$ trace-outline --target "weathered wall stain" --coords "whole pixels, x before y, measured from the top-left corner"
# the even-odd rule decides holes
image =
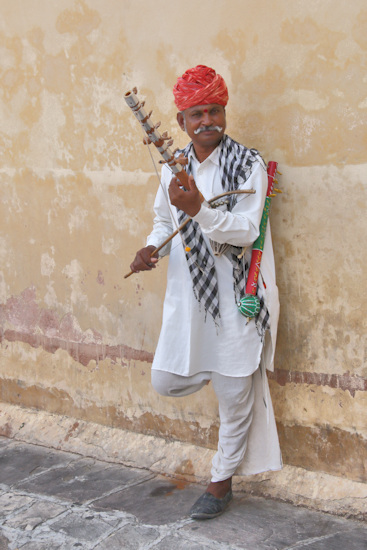
[[[303,384],[321,386],[327,386],[331,388],[338,388],[344,391],[349,391],[353,398],[355,395],[356,391],[367,391],[367,379],[358,376],[352,375],[348,372],[341,375],[335,374],[308,372],[290,371],[283,369],[276,368],[274,372],[268,374],[268,378],[275,380],[280,386],[284,386],[287,384]]]
[[[129,361],[136,360],[151,363],[153,359],[153,354],[144,350],[137,350],[123,344],[113,345],[104,344],[102,335],[96,331],[91,329],[83,332],[80,328],[76,319],[70,314],[66,314],[60,319],[55,311],[42,308],[36,302],[36,289],[32,287],[27,289],[18,297],[11,297],[4,305],[0,305],[0,317],[1,327],[0,342],[6,341],[11,342],[22,342],[36,348],[41,347],[49,353],[55,353],[58,349],[65,350],[76,361],[85,366],[91,361],[98,363],[102,360],[109,359],[114,362],[118,362],[122,365],[127,365]],[[14,328],[5,328],[9,326]]]
[[[367,474],[366,469],[366,445],[365,440],[359,433],[349,433],[343,430],[334,429],[330,430],[328,427],[316,426],[311,428],[303,426],[286,426],[278,424],[280,442],[284,451],[283,456],[285,463],[311,470],[328,472],[334,475],[362,482],[366,481]],[[307,464],[304,458],[307,454]],[[347,464],[344,458],[348,456]]]
[[[3,24],[0,30],[0,58],[2,131],[0,135],[0,229],[0,372],[1,400],[149,434],[215,447],[218,426],[216,401],[210,387],[202,394],[174,402],[157,396],[149,385],[149,371],[159,332],[167,260],[162,260],[154,273],[123,279],[135,251],[143,246],[153,220],[152,205],[159,184],[147,148],[141,144],[141,132],[124,102],[123,93],[135,86],[164,129],[171,133],[178,147],[188,143],[177,124],[171,89],[177,75],[198,62],[214,66],[227,82],[231,96],[227,109],[228,133],[234,138],[261,151],[265,159],[280,162],[282,196],[272,205],[271,219],[281,303],[276,369],[269,379],[286,463],[364,481],[367,433],[365,421],[367,365],[366,321],[367,293],[362,283],[367,267],[366,231],[367,79],[363,71],[367,58],[367,12],[364,0],[351,3],[327,0],[312,3],[258,0],[255,11],[250,0],[219,0],[215,2],[187,0],[184,11],[174,6],[167,12],[164,0],[154,2],[109,0],[73,0],[25,2],[19,15],[19,3],[1,0]],[[142,36],[141,13],[150,23]]]
[[[153,359],[153,354],[143,350],[137,350],[125,345],[110,346],[102,343],[90,343],[76,342],[55,337],[48,337],[27,332],[22,333],[9,330],[5,330],[3,335],[0,338],[0,342],[6,341],[11,342],[21,342],[36,348],[41,347],[46,351],[50,353],[54,353],[59,349],[67,351],[70,356],[76,361],[85,366],[87,366],[92,360],[98,365],[100,360],[110,359],[113,362],[118,362],[123,366],[127,365],[129,361],[134,360],[151,363]]]

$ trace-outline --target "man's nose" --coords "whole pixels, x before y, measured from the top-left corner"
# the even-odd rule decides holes
[[[205,126],[209,126],[211,123],[211,117],[208,111],[206,110],[205,110],[202,117],[202,124]]]

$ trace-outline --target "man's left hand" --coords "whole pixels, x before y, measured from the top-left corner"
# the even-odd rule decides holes
[[[188,216],[193,217],[198,213],[201,207],[201,195],[197,187],[192,175],[190,175],[188,181],[188,189],[185,191],[182,187],[182,185],[177,177],[172,178],[169,188],[169,195],[172,206],[173,205],[185,212]]]

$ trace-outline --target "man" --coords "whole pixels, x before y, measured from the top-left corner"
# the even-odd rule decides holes
[[[161,255],[170,254],[161,333],[152,367],[152,385],[161,395],[177,397],[186,396],[200,389],[211,381],[218,400],[220,421],[218,450],[212,461],[211,480],[205,492],[192,507],[189,515],[195,519],[210,519],[221,514],[232,500],[232,477],[235,473],[252,474],[281,468],[281,457],[265,369],[272,368],[279,308],[273,255],[269,225],[266,235],[258,287],[261,309],[260,314],[250,322],[238,312],[237,301],[244,295],[252,244],[257,238],[267,190],[266,167],[257,151],[238,144],[225,134],[228,92],[223,78],[210,68],[200,65],[187,71],[178,79],[173,91],[178,109],[177,119],[180,126],[192,140],[182,152],[187,159],[188,188],[184,189],[167,165],[163,166],[161,186],[156,196],[154,227],[145,247],[138,252],[131,266],[133,272],[156,268],[158,257],[151,257],[153,252],[188,215],[191,219],[184,230],[162,249]],[[254,188],[255,194],[231,195],[228,204],[215,209],[202,202],[201,193],[206,200],[226,191]]]

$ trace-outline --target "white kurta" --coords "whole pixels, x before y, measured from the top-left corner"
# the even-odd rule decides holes
[[[248,323],[244,316],[238,311],[233,288],[233,266],[225,255],[215,258],[219,292],[220,324],[217,328],[212,318],[196,300],[181,238],[178,234],[161,254],[169,253],[168,279],[163,312],[162,328],[152,367],[184,376],[189,376],[205,370],[233,377],[250,375],[259,367],[263,345],[253,320]],[[227,243],[237,246],[248,246],[247,259],[251,258],[251,245],[257,239],[267,188],[267,174],[259,161],[254,164],[251,176],[240,188],[256,190],[256,194],[240,195],[231,213],[224,207],[215,210],[204,205],[194,218],[199,224],[205,237],[221,243]],[[259,285],[266,281],[265,298],[270,315],[271,329],[271,339],[267,339],[264,357],[267,368],[272,368],[279,309],[275,275],[274,260],[269,227],[268,226],[263,255]],[[154,228],[147,240],[147,245],[159,246],[178,226],[177,209],[168,205],[168,188],[173,174],[165,165],[162,171],[162,186],[158,191],[154,207],[155,213]],[[193,154],[191,161],[192,172],[197,186],[207,200],[223,192],[220,177],[217,148],[201,165]]]
[[[188,377],[202,371],[213,371],[228,376],[235,377],[253,375],[255,393],[252,423],[249,430],[247,448],[243,461],[236,470],[237,475],[248,475],[270,470],[277,470],[283,467],[276,426],[265,368],[272,370],[279,312],[278,290],[276,284],[274,259],[269,224],[268,224],[258,282],[262,289],[270,316],[270,335],[267,331],[264,346],[258,334],[253,319],[249,324],[238,310],[234,298],[232,266],[226,256],[214,257],[218,281],[221,324],[217,329],[210,315],[205,319],[205,313],[196,300],[192,288],[192,283],[180,236],[176,236],[173,241],[161,251],[162,255],[170,253],[166,294],[164,304],[162,328],[152,368]],[[247,259],[251,257],[251,246],[258,236],[267,187],[267,175],[260,162],[254,166],[250,177],[241,188],[256,190],[256,194],[239,196],[237,204],[230,213],[223,209],[211,209],[204,205],[194,218],[199,224],[205,237],[221,243],[227,243],[239,246],[248,246]],[[162,186],[156,196],[154,228],[147,241],[149,245],[159,246],[178,226],[176,207],[168,207],[168,187],[172,177],[168,167],[162,169]],[[196,184],[207,200],[222,192],[218,160],[218,148],[201,165],[193,156],[190,161]]]

